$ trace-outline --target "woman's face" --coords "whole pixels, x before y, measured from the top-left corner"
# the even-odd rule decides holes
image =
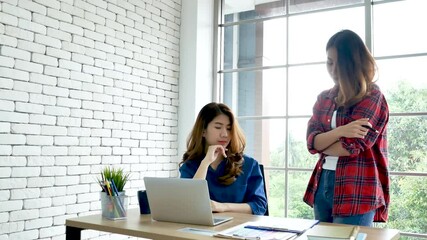
[[[338,83],[337,66],[337,53],[336,48],[332,47],[327,50],[327,69],[329,74],[333,80],[336,85]]]
[[[203,133],[203,137],[205,138],[207,145],[207,146],[214,145],[222,145],[224,148],[227,147],[230,142],[231,125],[229,117],[223,114],[216,116],[209,124]]]

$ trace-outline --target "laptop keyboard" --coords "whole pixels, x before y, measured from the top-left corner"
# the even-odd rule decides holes
[[[214,218],[213,221],[214,219],[214,223],[216,223],[220,222],[224,220],[223,218]]]

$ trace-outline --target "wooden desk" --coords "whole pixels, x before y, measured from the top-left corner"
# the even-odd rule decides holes
[[[158,222],[151,219],[151,215],[139,215],[139,209],[129,209],[127,219],[114,221],[102,218],[101,214],[87,216],[75,218],[66,219],[66,240],[81,240],[81,230],[89,229],[137,237],[146,238],[157,240],[167,240],[171,239],[182,240],[198,239],[203,240],[222,239],[213,237],[185,232],[176,231],[185,227],[190,227],[215,231],[221,231],[249,221],[255,221],[269,217],[263,216],[257,216],[245,214],[229,213],[217,214],[220,215],[234,216],[234,219],[225,223],[213,227],[207,226],[183,224],[164,222]],[[399,231],[392,229],[385,229],[361,227],[361,232],[367,233],[367,240],[395,240],[400,238]],[[303,234],[298,240],[306,239]]]

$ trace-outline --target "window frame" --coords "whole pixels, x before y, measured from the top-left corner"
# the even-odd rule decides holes
[[[245,68],[238,68],[224,69],[223,61],[224,41],[224,34],[222,30],[226,27],[252,23],[256,23],[278,18],[288,18],[293,16],[300,15],[331,11],[341,9],[358,7],[363,6],[365,10],[365,36],[364,41],[368,48],[372,51],[372,22],[373,18],[372,16],[373,6],[402,0],[378,0],[374,1],[366,0],[362,3],[345,6],[334,7],[318,10],[295,13],[289,13],[289,7],[285,6],[286,10],[286,15],[260,18],[224,23],[224,18],[222,14],[222,5],[224,0],[216,2],[216,16],[215,20],[217,25],[214,31],[214,37],[217,43],[215,47],[214,65],[214,101],[223,102],[224,82],[223,75],[229,73],[235,73],[251,71],[264,70],[276,68],[286,68],[286,78],[288,78],[288,71],[289,67],[323,63],[323,62],[304,64],[289,64],[288,58],[289,52],[288,50],[289,40],[286,44],[286,64],[282,65],[268,66],[260,66]],[[285,144],[286,157],[285,158],[284,167],[276,167],[264,165],[266,171],[284,171],[285,175],[285,194],[288,195],[289,172],[312,172],[312,165],[305,168],[288,167],[289,140],[288,133],[289,135],[288,123],[290,119],[305,117],[310,117],[310,115],[289,115],[287,106],[285,115],[263,116],[238,116],[236,111],[233,106],[238,99],[233,99],[233,105],[229,106],[236,112],[236,116],[239,120],[257,120],[280,119],[284,119],[286,123]],[[389,117],[404,117],[427,116],[427,111],[423,112],[391,112]],[[391,171],[389,176],[411,176],[427,178],[427,172],[411,172]],[[382,57],[374,57],[377,61],[382,60],[421,56],[427,56],[427,53],[416,53],[414,54],[406,54]],[[402,232],[402,236],[427,238],[427,233],[421,234],[416,233]],[[289,205],[287,197],[285,197],[285,218],[288,214],[288,207]],[[287,25],[286,33],[286,37],[289,38],[289,29]],[[287,95],[286,104],[290,103]],[[288,92],[288,82],[286,88]],[[285,1],[287,5],[289,1]]]

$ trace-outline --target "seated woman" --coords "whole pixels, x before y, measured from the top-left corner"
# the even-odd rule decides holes
[[[203,107],[199,113],[193,128],[187,142],[187,150],[183,156],[183,160],[180,164],[180,173],[182,178],[207,179],[213,212],[236,212],[263,215],[266,210],[267,204],[263,181],[258,162],[254,159],[243,154],[245,148],[246,142],[245,138],[230,108],[224,104],[218,103],[209,103]]]

